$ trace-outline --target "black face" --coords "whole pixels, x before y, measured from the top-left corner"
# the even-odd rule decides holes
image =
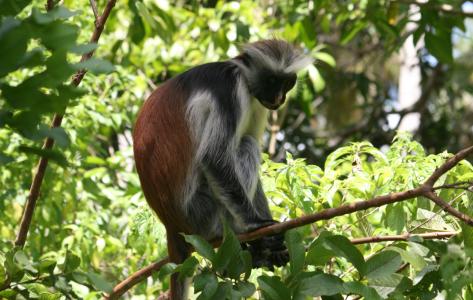
[[[258,78],[261,78],[255,87],[251,91],[254,96],[267,108],[273,110],[278,109],[285,101],[286,97],[286,93],[292,89],[295,85],[297,77],[295,74],[277,74],[272,73],[268,74],[263,74]]]

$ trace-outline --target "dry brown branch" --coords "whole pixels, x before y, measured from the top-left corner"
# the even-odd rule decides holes
[[[407,233],[399,235],[377,236],[371,237],[367,237],[351,239],[352,244],[360,244],[380,242],[391,241],[405,241],[412,237],[420,237],[424,239],[438,239],[449,238],[459,233],[452,231],[450,232],[434,232],[418,234],[413,234]]]
[[[454,155],[433,172],[431,176],[423,184],[416,188],[407,191],[394,193],[373,198],[369,200],[356,202],[335,208],[330,208],[314,214],[304,216],[291,220],[264,227],[251,232],[238,235],[239,241],[248,241],[282,232],[313,223],[317,221],[330,219],[339,216],[374,207],[377,207],[421,196],[429,198],[448,212],[473,226],[470,217],[459,212],[450,205],[435,194],[433,184],[444,174],[469,155],[473,153],[473,146],[460,151]],[[158,271],[168,260],[167,256],[166,258],[134,273],[116,286],[111,294],[106,297],[108,299],[116,299],[123,294],[134,285],[153,273]],[[438,236],[433,238],[444,238],[452,232],[446,233],[434,233]],[[401,239],[399,236],[390,236],[390,238]],[[384,237],[374,237],[372,239],[381,239]],[[215,241],[214,246],[219,244]]]
[[[146,278],[150,276],[155,272],[160,270],[162,266],[169,262],[169,257],[165,257],[165,258],[142,269],[134,273],[114,287],[112,293],[104,298],[107,299],[116,299],[122,295],[122,294],[141,281]]]
[[[45,7],[47,11],[49,11],[53,9],[55,5],[54,0],[47,0]]]
[[[20,247],[24,246],[33,215],[37,200],[38,200],[41,186],[43,181],[45,172],[48,164],[48,159],[44,157],[41,157],[37,166],[35,175],[34,175],[27,200],[20,224],[20,227],[15,242],[15,246]],[[97,43],[103,31],[104,25],[108,18],[112,9],[117,1],[115,0],[109,0],[100,18],[99,18],[92,36],[90,42]],[[78,71],[73,77],[71,85],[78,86],[82,80],[86,72],[84,69]],[[50,128],[60,127],[64,115],[59,114],[55,114]],[[55,141],[51,138],[47,138],[44,143],[42,149],[45,150],[51,150]],[[94,51],[87,53],[82,56],[81,61],[88,60],[93,55]],[[49,6],[50,1],[48,1]]]
[[[469,181],[464,181],[466,182],[459,182],[450,184],[446,184],[434,187],[434,190],[443,189],[462,189],[468,191],[473,187],[473,182]]]

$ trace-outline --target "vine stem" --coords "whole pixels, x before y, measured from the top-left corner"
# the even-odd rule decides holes
[[[435,170],[432,174],[423,184],[416,188],[402,192],[398,192],[376,197],[365,201],[360,201],[334,208],[326,209],[314,214],[304,216],[258,229],[254,231],[238,235],[238,239],[243,242],[252,240],[286,231],[295,228],[310,224],[321,220],[325,220],[374,207],[379,207],[385,205],[423,196],[430,199],[442,208],[446,212],[455,216],[473,227],[473,219],[465,214],[459,212],[446,202],[435,194],[435,190],[434,185],[439,178],[450,170],[469,155],[473,153],[473,146],[462,150],[448,159],[439,167]],[[170,259],[167,257],[142,269],[137,271],[115,286],[110,294],[105,295],[105,299],[116,299],[122,295],[135,285],[160,269]],[[431,235],[438,235],[427,238],[444,238],[453,233],[449,232],[447,233],[431,233]],[[406,238],[404,234],[402,237],[398,236],[392,236],[386,238],[399,239]],[[221,241],[213,241],[214,248],[219,245]],[[382,237],[372,237],[373,241],[377,238],[382,240]],[[361,241],[365,241],[369,238],[365,238]],[[362,243],[359,241],[355,240],[355,242]]]
[[[48,164],[48,159],[45,157],[41,157],[38,164],[34,175],[25,206],[20,223],[19,230],[15,240],[15,246],[22,248],[24,247],[36,205],[40,192],[41,187]],[[103,31],[105,23],[109,16],[113,7],[115,6],[116,0],[109,0],[101,16],[96,20],[95,29],[89,42],[97,43]],[[72,83],[73,86],[78,86],[82,80],[86,72],[86,69],[81,69],[73,76]],[[55,128],[61,125],[63,118],[63,114],[56,113],[53,118],[51,125],[51,128]],[[42,149],[45,150],[51,150],[54,144],[54,139],[51,138],[47,138],[44,143]],[[90,59],[95,51],[93,50],[81,56],[81,62]],[[53,1],[48,0],[47,4],[48,10],[52,9]]]

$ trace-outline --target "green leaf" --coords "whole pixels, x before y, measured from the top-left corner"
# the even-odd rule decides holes
[[[70,251],[68,251],[67,250],[63,268],[63,269],[65,273],[69,273],[75,270],[80,266],[81,260],[79,256]]]
[[[404,208],[403,203],[397,203],[395,204],[391,204],[386,207],[386,212],[385,210],[386,217],[384,218],[385,220],[385,224],[386,224],[388,228],[395,230],[398,234],[402,232],[404,229],[407,222],[406,221],[406,215],[404,211]]]
[[[179,277],[182,281],[185,277],[191,277],[194,273],[199,263],[199,261],[193,256],[191,256],[185,260],[182,264],[177,266],[178,267],[174,271],[179,272]]]
[[[219,282],[218,285],[217,291],[213,299],[228,299],[232,292],[232,283],[230,282],[226,282]]]
[[[245,273],[244,280],[248,280],[249,276],[250,277],[252,270],[252,258],[250,252],[246,250],[244,250],[240,252],[240,261],[242,265],[243,272]]]
[[[213,261],[213,266],[217,271],[222,272],[229,265],[231,261],[235,259],[240,259],[238,254],[241,250],[241,245],[236,236],[227,223],[228,222],[223,222],[224,226],[224,234],[223,241],[221,245],[218,249]]]
[[[78,11],[71,11],[65,7],[60,5],[55,7],[51,10],[48,12],[44,13],[40,12],[37,8],[33,8],[32,15],[33,20],[38,24],[41,25],[50,23],[58,19],[67,19],[79,13]]]
[[[307,68],[308,74],[311,81],[314,87],[317,92],[321,92],[325,87],[325,81],[318,70],[314,65],[309,65]]]
[[[425,43],[426,47],[430,53],[434,56],[441,62],[449,64],[453,63],[453,56],[451,36],[451,32],[446,30],[440,30],[435,33],[429,32],[425,32]]]
[[[256,288],[254,284],[250,282],[238,282],[235,287],[235,288],[243,298],[248,298],[252,296],[256,291]]]
[[[326,237],[323,241],[326,246],[330,249],[337,255],[345,258],[352,263],[355,268],[361,273],[359,274],[365,274],[365,262],[363,256],[360,252],[346,237],[337,235],[339,236],[330,236]]]
[[[194,247],[197,252],[205,258],[209,259],[212,262],[214,258],[215,254],[215,252],[212,246],[204,239],[201,236],[197,235],[184,235],[185,240]]]
[[[308,264],[316,266],[324,266],[330,259],[336,255],[333,251],[324,245],[323,240],[316,240],[310,247],[307,253],[306,260]]]
[[[200,273],[202,274],[197,275],[194,280],[194,287],[196,292],[201,292],[197,299],[202,300],[211,299],[215,299],[215,295],[217,291],[218,287],[218,281],[216,275],[212,273]]]
[[[0,16],[13,16],[19,14],[27,5],[31,3],[31,0],[0,0],[0,8],[1,6],[0,12]]]
[[[365,267],[366,265],[365,274],[366,276],[371,279],[375,278],[386,277],[395,272],[400,267],[401,263],[401,258],[400,254],[396,252],[391,250],[387,250],[376,254],[366,261]]]
[[[3,299],[15,299],[14,296],[15,296],[19,293],[18,292],[12,289],[7,289],[0,291],[0,298]]]
[[[284,284],[279,277],[275,276],[271,277],[266,275],[261,275],[257,280],[260,288],[264,296],[264,299],[275,300],[284,300],[291,299],[290,291]]]
[[[11,18],[5,18],[0,26],[0,53],[2,53],[2,58],[0,61],[0,78],[17,68],[25,55],[27,44],[29,37],[29,33],[23,25],[18,20]],[[14,2],[14,0],[6,0],[9,1]]]
[[[56,144],[61,147],[64,148],[68,146],[70,142],[68,135],[62,127],[50,128],[44,126],[39,129],[39,133],[40,133],[42,138],[47,137],[53,138],[54,139]]]
[[[57,262],[55,259],[49,258],[44,258],[46,259],[42,259],[39,261],[38,268],[40,273],[51,273],[53,272],[55,267],[56,267]]]
[[[62,153],[56,150],[45,150],[40,148],[34,147],[25,146],[21,146],[17,149],[20,151],[26,153],[34,154],[48,159],[57,163],[61,166],[65,167],[68,164],[66,159]]]
[[[344,282],[343,285],[344,293],[350,294],[354,294],[363,296],[365,299],[374,300],[379,300],[383,299],[377,292],[376,290],[370,287],[366,286],[359,282]]]
[[[322,61],[326,63],[332,67],[334,67],[336,66],[336,62],[334,58],[330,54],[323,52],[317,52],[313,54],[314,58],[315,58],[318,60]]]
[[[15,160],[13,157],[6,155],[2,153],[0,153],[0,165],[4,165],[9,163]]]
[[[116,68],[109,62],[101,59],[95,58],[91,58],[87,60],[76,64],[75,67],[78,69],[86,69],[96,74],[107,73],[113,72]]]
[[[314,297],[321,296],[328,296],[337,294],[343,291],[343,281],[337,277],[332,275],[326,274],[318,274],[313,276],[306,278],[301,279],[298,290],[302,293],[308,296]]]
[[[354,25],[350,24],[349,26],[346,26],[350,29],[348,30],[345,29],[342,33],[342,35],[340,38],[340,43],[341,45],[345,45],[351,41],[359,32],[360,31],[365,28],[366,25],[365,22],[358,21]]]
[[[285,233],[285,240],[287,248],[289,253],[290,261],[291,274],[295,275],[303,270],[304,266],[305,258],[305,248],[302,242],[302,237],[300,233],[296,230],[290,230]]]
[[[33,264],[22,250],[18,250],[15,254],[14,256],[14,260],[16,264],[20,269],[28,271],[35,274],[39,271],[33,266]]]
[[[91,284],[97,289],[104,292],[109,293],[113,290],[113,285],[99,274],[91,272],[87,273],[87,275],[89,279]]]
[[[158,273],[158,278],[162,281],[171,274],[175,272],[177,268],[177,265],[174,263],[169,262],[171,263],[167,263],[161,267]]]
[[[61,51],[69,49],[75,46],[79,31],[78,27],[74,25],[68,24],[58,20],[56,20],[44,26],[38,27],[36,30],[39,37],[45,46],[49,49],[56,51]],[[32,26],[37,26],[36,24],[32,24]]]
[[[83,54],[91,52],[97,49],[98,45],[97,43],[89,43],[87,44],[82,44],[73,46],[68,50],[71,52],[78,54]]]

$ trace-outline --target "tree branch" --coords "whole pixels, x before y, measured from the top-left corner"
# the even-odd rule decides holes
[[[426,197],[430,199],[443,209],[446,212],[456,217],[471,226],[473,226],[473,219],[467,215],[459,211],[445,201],[434,192],[429,192],[425,194]]]
[[[95,17],[95,22],[97,22],[98,21],[100,17],[98,13],[97,5],[95,0],[89,0],[91,7]]]
[[[36,205],[36,203],[39,197],[40,190],[48,163],[48,159],[45,157],[41,157],[37,166],[35,175],[34,175],[27,200],[20,224],[20,227],[15,242],[15,246],[19,247],[23,247],[26,241],[27,236]],[[117,1],[115,0],[109,0],[100,18],[99,18],[90,41],[96,43],[99,39],[103,31],[104,25],[108,18],[112,9]],[[87,70],[83,69],[77,72],[73,77],[71,85],[78,86],[82,80]],[[60,127],[64,115],[59,114],[55,114],[50,128]],[[47,138],[44,143],[42,149],[47,150],[52,149],[55,141],[51,138]],[[88,60],[93,55],[94,51],[85,54],[81,57],[81,61]],[[54,2],[48,0],[48,5]]]
[[[105,296],[105,298],[110,300],[117,299],[132,287],[146,278],[150,276],[155,272],[159,271],[166,263],[170,262],[169,257],[166,257],[161,260],[157,262],[147,266],[144,268],[139,270],[115,286],[111,294]]]
[[[394,193],[373,198],[369,200],[356,202],[335,208],[326,209],[314,214],[304,216],[258,229],[252,232],[240,234],[238,237],[240,241],[248,241],[275,234],[313,223],[317,221],[330,219],[339,216],[374,207],[382,206],[388,204],[399,202],[421,196],[425,196],[440,206],[447,212],[473,226],[473,221],[470,217],[458,211],[435,194],[433,186],[437,180],[469,155],[473,153],[473,145],[455,154],[434,171],[430,177],[423,184],[416,188],[407,191]],[[145,278],[153,273],[158,271],[170,259],[167,257],[162,260],[136,272],[115,286],[112,293],[105,298],[109,299],[116,299],[132,287]],[[433,233],[418,234],[412,235],[408,233],[400,236],[374,237],[355,239],[351,241],[356,244],[379,241],[392,240],[404,240],[412,236],[420,236],[424,238],[444,238],[452,236],[457,232],[437,232]],[[212,245],[217,246],[220,241],[214,241]]]
[[[351,239],[351,243],[356,244],[360,244],[380,242],[391,241],[405,241],[412,237],[420,237],[424,239],[438,239],[449,238],[459,233],[452,231],[450,232],[432,232],[428,233],[416,234],[407,233],[399,235],[378,236],[370,237],[366,237]]]

